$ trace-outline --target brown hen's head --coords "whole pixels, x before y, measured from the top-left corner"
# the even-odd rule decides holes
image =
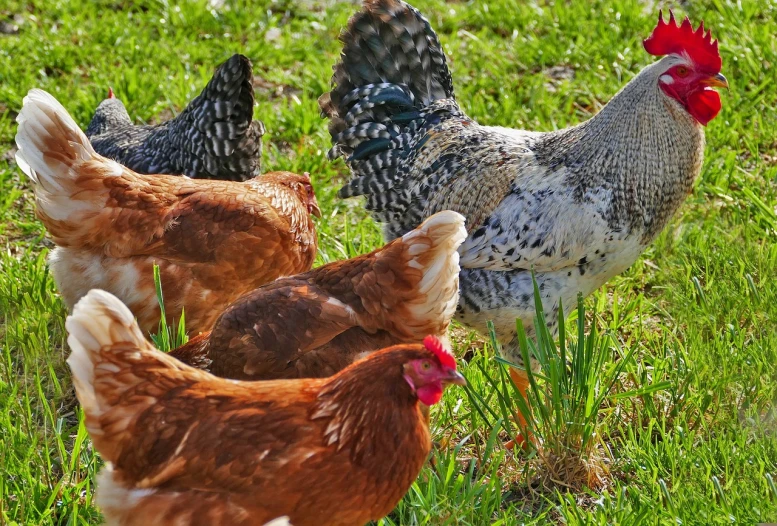
[[[658,83],[662,91],[682,105],[689,114],[700,124],[705,125],[717,116],[721,108],[720,95],[711,88],[718,87],[728,88],[727,80],[720,72],[722,61],[718,49],[718,41],[712,39],[710,30],[705,31],[703,21],[695,31],[687,16],[679,27],[671,10],[669,22],[665,22],[660,11],[658,24],[649,38],[643,41],[644,47],[649,54],[656,56],[668,55],[658,64],[663,66],[659,72]]]
[[[457,371],[455,358],[435,336],[426,336],[420,356],[406,361],[403,365],[403,376],[405,380],[421,402],[428,406],[434,405],[440,401],[445,386],[449,384],[465,385],[467,380]]]
[[[445,387],[450,384],[465,385],[467,380],[456,370],[456,362],[453,356],[435,336],[427,336],[422,344],[403,344],[390,347],[371,353],[364,358],[355,362],[330,379],[329,385],[339,398],[345,397],[355,404],[368,393],[384,396],[388,393],[401,403],[419,401],[426,405],[433,405],[439,402]]]

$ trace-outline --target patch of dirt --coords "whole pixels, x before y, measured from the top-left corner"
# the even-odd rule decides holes
[[[543,72],[550,78],[556,80],[573,80],[575,77],[575,70],[569,66],[562,65],[558,65],[547,69]]]
[[[13,168],[15,165],[15,156],[18,150],[17,146],[13,146],[5,151],[0,158],[0,159],[9,163],[9,168]]]
[[[777,155],[772,155],[764,153],[760,155],[762,159],[766,164],[773,165],[777,165]]]
[[[258,76],[254,76],[252,83],[256,94],[261,96],[267,100],[296,98],[299,100],[302,90],[293,86],[281,83],[270,81]]]
[[[484,347],[486,340],[482,335],[466,327],[456,324],[452,324],[449,329],[449,334],[451,341],[456,342],[459,346],[459,352],[461,359],[468,362],[473,359],[476,351]]]

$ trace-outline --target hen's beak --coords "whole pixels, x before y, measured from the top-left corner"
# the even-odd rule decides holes
[[[309,200],[308,209],[309,209],[309,213],[312,213],[315,217],[320,218],[322,214],[319,206],[315,197],[313,197],[313,198]]]
[[[442,379],[443,382],[457,385],[461,386],[465,386],[467,384],[466,380],[462,374],[457,371],[453,369],[446,369],[446,375]]]
[[[700,82],[704,85],[711,87],[718,87],[722,88],[729,89],[729,85],[727,80],[725,76],[719,73],[713,77],[710,77]]]

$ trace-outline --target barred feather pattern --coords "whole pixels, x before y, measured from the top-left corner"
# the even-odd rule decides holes
[[[689,61],[687,56],[669,55],[642,70],[595,116],[578,126],[547,133],[479,125],[465,115],[455,102],[446,63],[430,59],[442,51],[436,38],[425,37],[418,48],[406,51],[403,24],[411,34],[429,33],[428,23],[416,10],[399,0],[370,0],[351,20],[343,36],[343,54],[333,76],[334,89],[319,100],[323,114],[331,118],[332,156],[344,156],[354,176],[340,191],[340,197],[364,195],[373,217],[385,225],[384,236],[390,240],[403,234],[426,217],[441,210],[453,210],[466,216],[469,235],[460,248],[460,297],[456,319],[471,327],[485,331],[487,321],[494,321],[506,358],[520,365],[521,359],[515,340],[516,318],[532,333],[535,309],[531,269],[535,272],[548,322],[554,331],[561,305],[566,313],[576,304],[577,293],[588,295],[611,278],[627,269],[664,227],[692,189],[703,163],[704,130],[676,100],[664,94],[657,83],[666,70]],[[403,55],[431,57],[410,75],[402,73]]]
[[[414,139],[442,120],[459,117],[466,118],[455,103],[451,74],[437,36],[426,19],[413,7],[399,0],[369,0],[362,11],[353,17],[341,37],[343,44],[342,60],[335,68],[333,78],[334,89],[319,100],[323,115],[331,118],[330,129],[335,145],[329,153],[330,158],[345,156],[355,175],[354,179],[339,192],[341,197],[369,194],[377,197],[403,177],[400,168],[406,156],[412,153]],[[382,203],[375,203],[370,209],[379,212]]]
[[[177,117],[157,125],[135,126],[120,99],[108,98],[99,105],[86,133],[98,153],[117,161],[135,171],[147,174],[173,174],[201,178],[244,181],[260,173],[260,163],[262,139],[265,129],[261,121],[253,119],[254,96],[252,82],[252,64],[246,57],[236,54],[220,66],[206,87]]]

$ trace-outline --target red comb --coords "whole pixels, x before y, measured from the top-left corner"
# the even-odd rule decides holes
[[[114,92],[113,92],[112,88],[109,87],[108,97],[107,98],[111,99],[115,98]]]
[[[643,46],[648,53],[655,56],[660,56],[670,54],[686,54],[698,68],[715,75],[720,72],[722,61],[718,49],[718,41],[711,38],[711,30],[704,31],[703,21],[695,31],[687,16],[678,27],[671,9],[669,23],[664,22],[662,13],[660,10],[658,23],[649,38],[643,41]]]
[[[432,335],[427,335],[424,340],[423,343],[426,349],[434,353],[442,365],[451,369],[456,370],[457,365],[454,356],[446,349],[438,338]]]

